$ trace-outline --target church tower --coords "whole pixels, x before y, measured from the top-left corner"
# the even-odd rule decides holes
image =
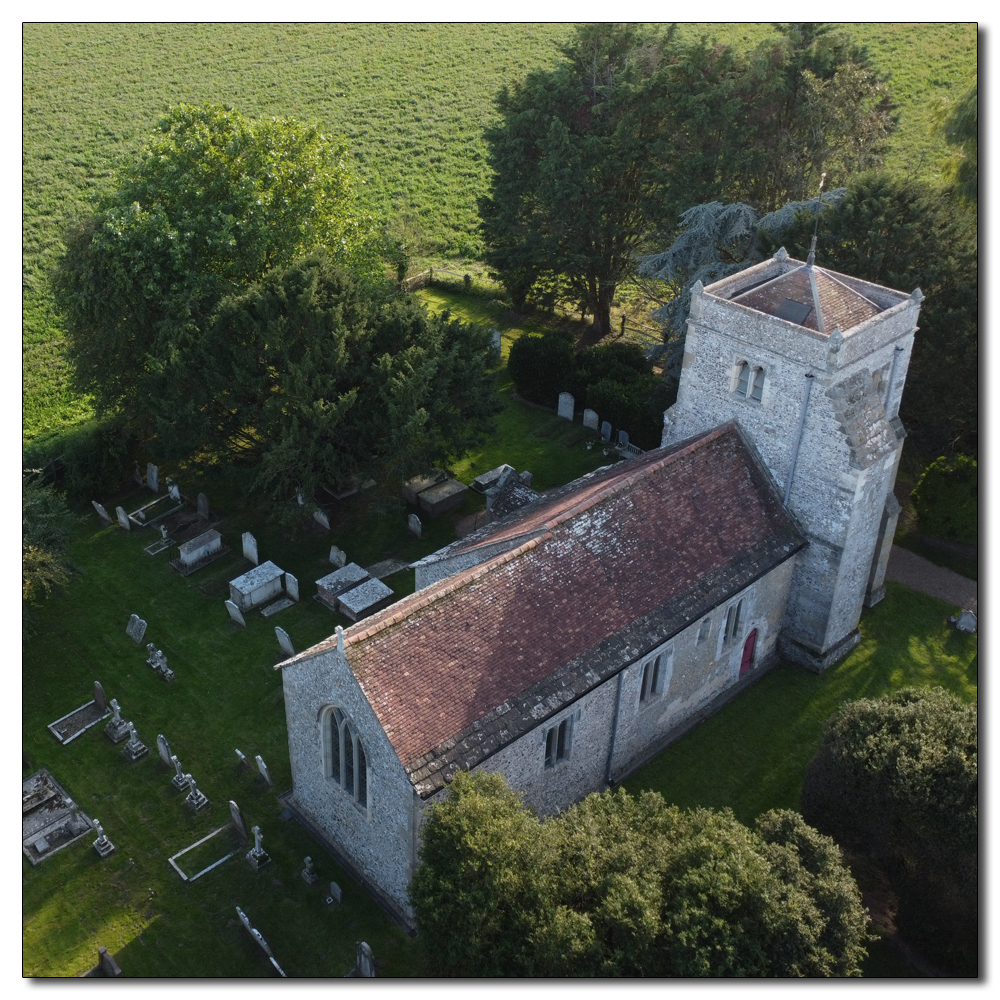
[[[884,594],[884,573],[899,510],[892,492],[905,433],[898,414],[922,297],[919,288],[909,295],[816,266],[789,258],[783,247],[769,260],[705,287],[698,283],[693,290],[677,401],[664,415],[662,444],[667,446],[730,421],[738,422],[765,462],[810,544],[798,555],[779,646],[783,657],[818,670],[838,661],[857,643],[861,608],[877,603]]]

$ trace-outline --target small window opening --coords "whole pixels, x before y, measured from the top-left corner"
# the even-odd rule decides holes
[[[572,719],[566,718],[558,725],[549,729],[546,734],[545,763],[546,768],[554,767],[557,762],[568,759],[570,755],[572,732]]]

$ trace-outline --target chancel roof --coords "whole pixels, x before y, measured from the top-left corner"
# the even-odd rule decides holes
[[[475,765],[676,633],[798,551],[806,542],[783,508],[772,480],[736,426],[730,423],[701,437],[600,470],[541,498],[466,540],[474,546],[510,536],[515,546],[474,567],[434,583],[345,631],[345,657],[420,796],[427,797],[458,769]],[[333,637],[281,664],[285,669],[336,644]]]

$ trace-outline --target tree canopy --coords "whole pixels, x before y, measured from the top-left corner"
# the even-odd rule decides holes
[[[802,791],[802,811],[809,821],[841,843],[851,856],[887,878],[900,901],[896,922],[905,937],[948,971],[960,975],[976,975],[978,923],[978,735],[976,706],[966,704],[939,687],[924,690],[906,689],[878,699],[863,699],[845,704],[828,722],[822,745],[809,765]]]
[[[411,884],[410,894],[435,973],[466,976],[858,976],[867,936],[867,915],[854,882],[835,844],[788,811],[773,811],[761,817],[752,831],[738,822],[730,811],[680,810],[649,791],[635,799],[623,790],[592,795],[560,814],[541,822],[497,774],[458,774],[446,799],[431,810],[422,832],[421,863]]]
[[[879,165],[894,123],[885,83],[873,72],[863,51],[849,45],[826,26],[805,24],[780,27],[779,34],[746,54],[708,41],[682,45],[673,34],[601,23],[581,28],[562,50],[564,60],[552,70],[533,72],[522,82],[498,94],[499,123],[486,132],[493,178],[490,196],[479,200],[486,257],[518,305],[530,297],[542,303],[560,300],[576,304],[593,315],[597,332],[610,332],[610,307],[619,284],[636,273],[639,256],[672,237],[680,214],[693,205],[720,197],[745,200],[764,213],[813,193],[824,169],[837,184],[858,170]]]
[[[52,486],[44,484],[35,470],[22,474],[22,632],[29,637],[34,631],[32,607],[51,595],[54,589],[69,582],[70,567],[65,554],[73,517],[64,499]]]
[[[945,139],[955,148],[955,153],[946,168],[946,176],[961,199],[974,205],[978,202],[978,81],[977,79],[948,112],[942,124]]]
[[[252,119],[222,105],[180,105],[170,108],[137,158],[123,166],[91,215],[72,228],[54,280],[57,299],[66,321],[78,390],[91,394],[98,414],[114,414],[141,432],[169,424],[177,401],[188,396],[199,380],[193,357],[208,318],[221,299],[310,250],[323,248],[340,263],[373,275],[380,272],[375,222],[360,210],[355,195],[355,181],[345,163],[346,145],[292,118]]]

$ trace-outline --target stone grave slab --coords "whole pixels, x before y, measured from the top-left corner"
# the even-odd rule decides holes
[[[132,614],[126,628],[126,635],[141,646],[147,627],[147,622],[136,615]]]
[[[358,586],[341,594],[337,599],[338,609],[353,621],[357,621],[377,611],[391,603],[394,591],[378,579],[369,579]]]
[[[319,601],[334,610],[338,610],[336,600],[340,594],[356,586],[369,578],[368,571],[352,562],[314,582],[318,589],[316,597]]]
[[[508,470],[513,471],[513,467],[507,464],[503,464],[482,474],[474,479],[471,484],[471,489],[477,493],[484,494],[489,489],[496,485],[504,472]]]
[[[283,610],[293,606],[296,602],[289,597],[283,597],[261,609],[261,615],[266,618],[269,618]]]
[[[417,504],[419,495],[423,492],[447,480],[447,474],[437,469],[433,469],[429,472],[419,475],[405,482],[402,488],[402,498],[408,503]]]
[[[419,507],[431,517],[436,517],[459,506],[464,502],[468,487],[464,484],[454,479],[450,479],[421,492],[418,498]]]
[[[181,544],[178,548],[178,556],[170,562],[171,567],[180,572],[182,576],[191,575],[231,551],[231,547],[223,544],[221,536],[217,530],[210,529]]]
[[[250,610],[269,601],[282,592],[282,579],[285,572],[269,560],[242,575],[230,581],[230,599],[242,611]]]
[[[575,400],[572,394],[567,392],[560,392],[558,399],[558,406],[557,413],[559,417],[564,419],[573,420],[575,408]]]
[[[79,807],[48,770],[43,768],[22,780],[22,851],[34,867],[59,851],[92,832],[94,828],[91,820]]]
[[[410,567],[410,563],[404,560],[394,559],[385,559],[364,569],[371,578],[383,579],[395,573]]]
[[[230,829],[227,825],[216,829],[168,859],[169,863],[185,882],[192,882],[211,871],[238,853],[239,848],[235,848],[194,874],[188,875],[182,868],[178,860],[197,848],[211,840],[224,831]]]
[[[104,702],[104,696],[103,689],[95,681],[95,695],[100,693],[100,702],[97,697],[51,723],[47,727],[62,745],[67,744],[81,735],[87,730],[107,718],[111,713]]]

